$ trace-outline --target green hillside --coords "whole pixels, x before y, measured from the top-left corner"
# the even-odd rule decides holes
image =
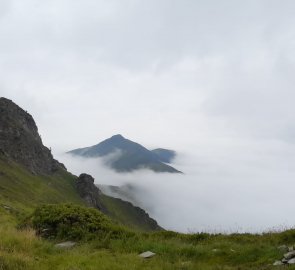
[[[59,170],[52,175],[48,175],[44,176],[31,174],[27,169],[13,162],[9,162],[5,159],[0,157],[0,204],[2,207],[11,208],[11,211],[18,213],[18,215],[23,216],[33,211],[36,206],[46,203],[62,203],[69,202],[82,205],[85,205],[84,201],[79,196],[75,188],[75,180],[77,177],[63,170]],[[110,217],[115,221],[121,224],[124,224],[136,230],[147,231],[158,229],[157,224],[154,224],[152,219],[146,219],[143,210],[124,201],[101,194],[101,199]]]
[[[17,211],[22,212],[22,211],[27,212],[42,203],[72,202],[79,204],[84,204],[83,202],[75,190],[74,183],[75,176],[65,171],[61,170],[51,175],[42,176],[40,175],[34,175],[23,167],[13,162],[9,162],[2,157],[0,160],[0,200],[1,204],[17,209]]]

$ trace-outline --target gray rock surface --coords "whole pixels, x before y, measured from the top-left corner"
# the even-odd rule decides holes
[[[289,260],[295,257],[295,251],[291,251],[289,252],[285,254],[284,253],[284,258],[288,260]]]
[[[88,206],[92,207],[97,208],[105,212],[105,208],[100,198],[101,192],[98,187],[94,184],[94,178],[90,175],[83,173],[78,178],[76,182],[76,188],[78,192],[82,199],[86,202]]]
[[[295,264],[295,253],[294,246],[289,246],[289,247],[285,245],[282,245],[278,247],[278,250],[282,251],[280,252],[284,252],[288,251],[288,252],[284,254],[284,256],[281,261],[275,261],[273,265],[277,265],[278,266],[280,265]]]
[[[144,252],[138,255],[140,256],[138,257],[147,258],[145,259],[150,258],[156,255],[156,254],[150,251],[145,251],[147,252]]]
[[[276,261],[272,264],[275,266],[279,266],[284,264],[280,261]]]
[[[51,174],[59,169],[66,169],[63,165],[54,159],[50,150],[46,147],[43,144],[35,122],[32,116],[10,100],[2,97],[0,99],[0,156],[23,165],[27,168],[34,174]]]

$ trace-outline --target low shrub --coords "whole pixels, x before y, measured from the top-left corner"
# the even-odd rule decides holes
[[[30,222],[39,235],[49,238],[53,238],[73,240],[80,240],[84,239],[86,240],[92,238],[101,234],[105,235],[106,231],[115,237],[125,233],[123,228],[115,224],[107,217],[97,209],[84,207],[82,206],[71,204],[50,204],[48,205],[42,205],[36,209],[31,217]]]

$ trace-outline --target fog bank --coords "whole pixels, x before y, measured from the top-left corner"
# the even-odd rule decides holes
[[[61,155],[57,157],[67,166],[68,170],[78,175],[83,172],[90,173],[94,177],[97,184],[121,186],[119,185],[130,184],[135,187],[136,193],[134,197],[140,206],[147,210],[151,216],[157,220],[160,225],[167,229],[183,232],[198,232],[202,231],[217,232],[260,232],[272,229],[281,229],[294,226],[295,218],[291,213],[295,201],[293,194],[295,174],[294,164],[295,160],[295,148],[288,144],[277,141],[265,141],[221,140],[200,143],[187,151],[183,151],[174,162],[173,166],[186,173],[184,175],[164,173],[156,173],[146,170],[142,170],[131,173],[119,174],[106,167],[103,159],[87,159],[74,157],[67,155]]]

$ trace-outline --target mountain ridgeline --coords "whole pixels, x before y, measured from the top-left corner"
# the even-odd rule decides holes
[[[119,134],[113,136],[110,138],[103,141],[96,145],[88,147],[72,150],[66,153],[76,156],[79,156],[87,158],[108,157],[106,164],[118,172],[129,172],[140,169],[149,169],[155,172],[182,173],[181,172],[169,165],[164,163],[170,163],[176,155],[175,151],[164,149],[159,148],[151,151],[139,144],[123,137],[123,136]]]
[[[32,211],[37,205],[42,204],[71,203],[90,206],[99,210],[110,217],[116,222],[126,225],[137,230],[149,231],[162,229],[145,211],[132,205],[131,203],[105,195],[94,184],[94,179],[89,175],[83,174],[78,177],[73,175],[66,170],[65,166],[54,159],[49,149],[43,145],[37,126],[32,116],[10,100],[2,97],[0,99],[0,204],[18,213],[27,213]]]

